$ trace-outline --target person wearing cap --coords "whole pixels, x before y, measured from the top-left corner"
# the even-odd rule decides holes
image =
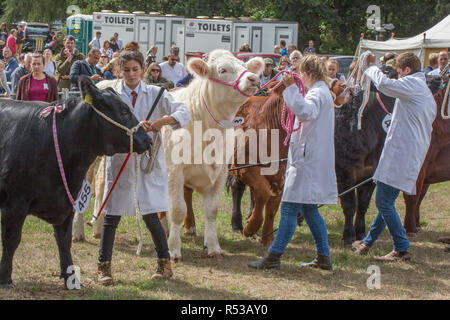
[[[264,58],[265,68],[263,72],[260,77],[260,78],[261,85],[264,85],[276,76],[276,73],[274,69],[274,63],[272,59],[270,58]]]

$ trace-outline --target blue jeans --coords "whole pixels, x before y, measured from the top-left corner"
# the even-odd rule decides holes
[[[316,248],[318,254],[328,256],[330,255],[330,253],[327,236],[327,230],[325,222],[319,212],[316,204],[304,204],[288,202],[282,202],[281,207],[281,215],[279,228],[274,241],[269,250],[270,253],[279,254],[283,254],[295,231],[297,226],[297,217],[300,212],[306,221],[313,236]]]
[[[375,203],[378,210],[378,213],[374,220],[366,237],[362,240],[367,246],[372,247],[387,225],[392,239],[394,243],[394,250],[402,252],[408,250],[410,246],[409,240],[407,239],[405,230],[404,229],[399,216],[395,208],[395,201],[398,196],[400,191],[397,189],[388,185],[378,181],[376,188]]]

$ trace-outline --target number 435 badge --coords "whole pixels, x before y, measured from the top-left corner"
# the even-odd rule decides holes
[[[92,190],[91,184],[86,180],[85,181],[84,179],[83,184],[78,197],[74,204],[74,207],[77,212],[81,214],[82,213],[86,210],[89,204],[90,198],[91,198]]]

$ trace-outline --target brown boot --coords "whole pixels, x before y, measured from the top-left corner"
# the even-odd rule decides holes
[[[98,278],[98,282],[102,285],[106,286],[113,285],[113,279],[111,273],[111,261],[107,261],[103,262],[98,262],[98,273],[97,271]]]
[[[248,267],[258,269],[279,269],[281,268],[281,264],[280,260],[281,254],[276,254],[268,252],[265,257],[259,260],[248,263]]]
[[[324,270],[332,270],[332,265],[331,260],[329,256],[319,255],[314,259],[314,260],[308,263],[302,263],[301,266],[303,267],[307,267],[320,268]]]
[[[360,255],[365,255],[369,252],[370,248],[364,242],[360,241],[355,241],[352,245],[352,247],[355,252],[356,253]]]
[[[160,259],[158,259],[158,266],[155,274],[152,275],[151,279],[167,279],[171,277],[172,277],[173,273],[171,267],[171,263],[170,259],[164,258]]]
[[[411,256],[409,252],[407,251],[401,252],[394,250],[388,254],[384,256],[378,257],[375,258],[376,261],[383,262],[390,262],[403,261],[407,261],[411,260]]]

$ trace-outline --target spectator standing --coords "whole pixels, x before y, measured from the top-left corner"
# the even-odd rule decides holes
[[[143,81],[148,84],[166,88],[167,89],[171,89],[174,87],[174,83],[171,81],[165,78],[161,75],[161,67],[155,62],[154,62],[150,64],[151,65],[147,69],[144,75]]]
[[[58,96],[57,81],[52,77],[43,72],[44,66],[44,57],[38,53],[32,54],[31,68],[32,72],[24,76],[20,79],[17,94],[17,100],[52,102],[58,100]]]
[[[289,59],[287,55],[281,57],[277,68],[275,73],[279,73],[281,71],[287,71],[291,70],[291,64]],[[276,79],[276,81],[282,81],[282,74],[280,74]]]
[[[422,71],[426,74],[427,74],[438,67],[439,65],[438,61],[439,55],[438,53],[434,52],[429,54],[429,65]]]
[[[110,46],[109,40],[108,42],[107,40],[103,42],[103,46],[100,50],[101,54],[107,54],[109,59],[111,59],[114,52],[113,51]]]
[[[53,31],[50,35],[50,39],[45,45],[43,48],[43,50],[48,49],[52,50],[52,52],[53,52],[56,42],[56,34],[54,34]]]
[[[6,75],[4,71],[4,66],[5,66],[4,62],[0,60],[0,77],[1,87],[3,88],[5,95],[4,97],[6,98],[10,97],[11,93],[11,92],[7,83]]]
[[[114,33],[114,37],[118,46],[119,50],[119,51],[123,49],[124,45],[123,46],[123,42],[120,38],[119,40],[119,36],[118,33]]]
[[[5,46],[3,50],[3,55],[5,64],[5,68],[4,69],[6,72],[7,82],[11,81],[11,76],[15,69],[19,67],[17,60],[13,57],[13,55],[12,51],[9,47]]]
[[[119,78],[120,74],[120,69],[118,63],[118,58],[113,58],[106,66],[101,69],[102,74],[103,78],[107,80],[111,80]]]
[[[55,57],[56,69],[59,75],[58,82],[58,90],[65,88],[69,89],[71,84],[70,79],[70,71],[72,66],[76,61],[84,59],[84,55],[79,52],[75,47],[75,39],[72,35],[67,35],[64,40],[64,46],[59,54]]]
[[[31,72],[32,55],[31,53],[27,53],[24,57],[24,62],[12,73],[11,78],[11,92],[12,94],[16,94],[19,83],[19,81],[23,76],[29,74],[27,73]]]
[[[276,54],[280,54],[281,52],[279,45],[275,45],[274,48],[274,53]]]
[[[280,40],[279,46],[281,51],[280,50],[280,55],[282,56],[287,55],[287,51],[286,44],[285,40]]]
[[[0,40],[5,42],[3,43],[6,45],[7,40],[8,36],[7,28],[6,23],[1,23],[0,26]]]
[[[339,65],[337,60],[335,59],[329,59],[328,61],[327,59],[326,65],[327,69],[328,77],[332,79],[337,79],[340,81],[345,82],[345,76],[342,74],[338,73],[339,71]]]
[[[124,44],[123,49],[125,51],[140,51],[140,47],[138,43],[135,41],[131,41]]]
[[[263,72],[260,77],[261,86],[265,85],[268,82],[277,75],[274,69],[274,63],[272,59],[270,58],[264,58],[265,66],[265,68]]]
[[[395,59],[396,55],[394,53],[390,52],[386,52],[383,58],[383,61],[384,63],[380,68],[381,71],[385,71],[384,70],[388,64],[389,61],[392,60],[391,62]]]
[[[99,69],[103,69],[111,61],[106,53],[102,53],[100,59],[96,67]]]
[[[101,49],[101,45],[100,40],[101,36],[101,32],[97,31],[95,36],[91,41],[89,44],[89,48],[91,49],[95,48],[96,49]]]
[[[239,52],[252,52],[252,51],[248,43],[244,43],[240,49],[239,48]]]
[[[115,38],[113,37],[111,37],[109,41],[110,43],[110,47],[114,54],[114,52],[119,52],[119,47],[117,43]],[[111,57],[112,59],[112,54]]]
[[[291,55],[293,51],[298,50],[296,46],[291,44],[291,46],[290,44],[287,48],[287,55],[289,56]]]
[[[23,30],[23,26],[22,25],[18,25],[17,27],[17,31],[16,44],[17,51],[16,51],[18,56],[20,56],[22,49],[23,44],[23,40],[25,40],[25,35]]]
[[[303,57],[302,53],[298,50],[294,50],[290,55],[289,57],[292,65],[294,65],[300,62],[300,61]]]
[[[7,39],[6,44],[6,46],[10,48],[13,54],[13,56],[15,56],[17,52],[16,43],[17,30],[15,29],[11,29],[10,34]]]
[[[56,65],[55,63],[52,59],[52,51],[49,49],[45,49],[43,53],[44,61],[44,69],[43,71],[48,75],[54,77],[56,69]]]
[[[156,62],[156,56],[158,49],[158,47],[157,46],[153,46],[147,51],[146,56],[146,71],[152,63]]]
[[[442,51],[439,53],[438,62],[439,66],[435,69],[429,72],[428,74],[431,75],[439,75],[441,72],[445,67],[448,64],[449,60],[448,52],[446,51]],[[450,69],[448,69],[446,73],[446,74],[450,74]]]
[[[329,59],[329,56],[325,55],[320,58],[325,64]]]
[[[168,61],[161,63],[160,65],[162,72],[162,76],[167,79],[173,82],[174,83],[176,83],[183,78],[186,74],[184,66],[181,63],[177,62],[178,58],[179,57],[171,52],[168,57]]]
[[[307,54],[316,54],[316,50],[314,46],[314,42],[313,40],[309,40],[308,45],[309,46],[305,48],[304,53]]]
[[[72,65],[70,72],[70,91],[79,91],[78,80],[80,75],[87,75],[96,83],[101,80],[101,70],[96,67],[101,55],[100,50],[96,49],[91,49],[88,54],[88,57],[85,59],[77,61]]]

